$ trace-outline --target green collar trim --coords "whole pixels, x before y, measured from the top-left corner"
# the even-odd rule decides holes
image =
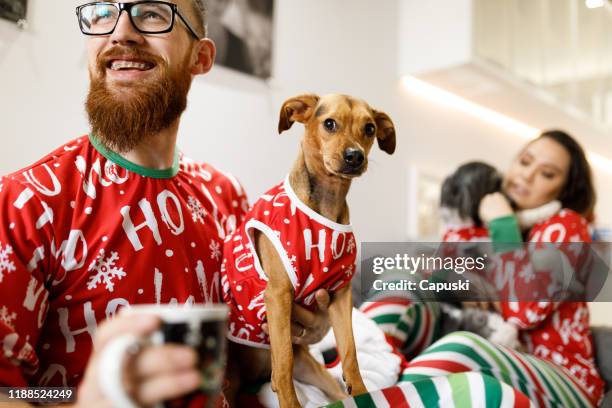
[[[141,166],[134,163],[126,159],[117,153],[109,149],[105,146],[92,134],[90,134],[89,139],[94,148],[103,156],[121,167],[127,170],[143,176],[158,179],[168,179],[174,177],[179,171],[179,156],[178,149],[175,149],[174,160],[171,168],[163,169],[154,169]]]

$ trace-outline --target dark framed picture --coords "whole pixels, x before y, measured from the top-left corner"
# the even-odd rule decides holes
[[[273,23],[274,4],[273,0],[206,0],[208,29],[208,35],[215,43],[217,47],[216,63],[241,72],[261,78],[268,78],[271,74],[272,57]]]
[[[28,0],[0,0],[0,18],[6,19],[15,22],[26,19],[27,3]]]

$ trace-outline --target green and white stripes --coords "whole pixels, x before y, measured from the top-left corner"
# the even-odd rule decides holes
[[[389,395],[404,395],[408,405],[388,405],[393,406],[445,406],[516,406],[511,403],[510,389],[515,397],[519,395],[533,402],[536,407],[571,408],[594,407],[595,403],[564,369],[543,360],[503,347],[495,345],[475,334],[466,332],[452,333],[432,344],[438,336],[439,304],[435,302],[423,302],[414,297],[382,297],[363,304],[360,309],[377,323],[386,334],[389,341],[408,359],[412,359],[402,371],[397,388],[371,392],[367,395],[344,401],[341,406],[386,406],[382,401],[389,401]],[[501,392],[503,398],[496,397]],[[452,395],[452,404],[448,399]]]
[[[424,379],[415,382],[405,383],[392,387],[347,399],[327,406],[333,408],[433,408],[437,407],[450,408],[469,408],[473,407],[492,408],[532,408],[536,407],[526,396],[508,385],[492,377],[476,372],[465,372]]]
[[[466,332],[456,332],[439,340],[410,362],[401,375],[400,382],[411,382],[420,381],[428,377],[437,377],[462,372],[478,372],[498,380],[521,392],[540,407],[554,407],[558,406],[575,408],[592,407],[593,404],[578,385],[562,369],[547,362],[491,343],[475,334]],[[486,389],[485,394],[490,391]]]

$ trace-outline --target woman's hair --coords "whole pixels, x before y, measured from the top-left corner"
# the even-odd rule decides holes
[[[537,139],[547,138],[556,142],[566,150],[570,156],[570,160],[569,169],[565,183],[558,198],[557,199],[562,203],[563,208],[567,208],[575,211],[588,219],[592,219],[594,206],[596,201],[596,193],[593,184],[592,174],[590,166],[583,149],[580,145],[573,137],[561,130],[549,130],[542,133]]]
[[[482,222],[478,214],[479,206],[480,202],[485,195],[500,191],[502,181],[502,177],[495,168],[485,163],[475,161],[461,165],[454,173],[447,177],[443,183],[441,191],[440,206],[446,208],[456,211],[460,218],[465,219],[471,219],[476,226],[481,226]]]

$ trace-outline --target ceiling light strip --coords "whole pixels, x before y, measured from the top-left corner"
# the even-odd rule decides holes
[[[412,76],[404,76],[401,81],[408,91],[431,101],[448,107],[475,117],[490,124],[501,128],[526,140],[532,140],[541,133],[541,129],[535,128],[488,108],[484,107],[450,92],[444,90]],[[590,162],[597,167],[606,171],[612,172],[612,160],[602,155],[591,152],[587,152]]]

